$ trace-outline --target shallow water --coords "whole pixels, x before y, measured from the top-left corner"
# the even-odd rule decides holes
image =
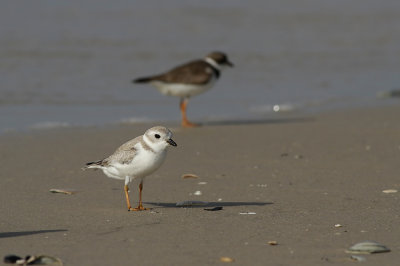
[[[392,103],[396,100],[376,99],[377,92],[399,88],[400,81],[400,29],[400,2],[395,0],[377,1],[368,0],[340,1],[303,0],[279,1],[185,1],[143,2],[121,1],[68,1],[58,2],[50,1],[5,1],[0,12],[0,132],[25,129],[67,126],[100,125],[125,122],[158,121],[179,121],[178,99],[161,95],[154,87],[131,84],[132,79],[139,76],[158,73],[189,60],[202,57],[210,51],[217,50],[227,51],[236,68],[225,70],[220,80],[211,91],[191,99],[188,116],[197,122],[223,119],[256,119],[274,116],[289,112],[293,113],[316,112],[332,109]]]

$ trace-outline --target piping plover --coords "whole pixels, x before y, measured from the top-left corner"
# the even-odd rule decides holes
[[[157,88],[162,94],[180,97],[180,108],[182,116],[182,126],[187,127],[197,126],[187,120],[186,109],[190,97],[204,92],[211,88],[215,82],[220,77],[220,73],[224,67],[228,66],[233,67],[233,64],[228,59],[227,55],[222,52],[212,52],[203,59],[195,60],[176,67],[162,74],[152,76],[139,78],[133,80],[134,83],[149,83]]]
[[[124,188],[128,210],[139,211],[148,209],[142,206],[142,198],[143,182],[144,178],[158,169],[162,164],[166,158],[167,148],[169,145],[176,146],[178,145],[171,139],[172,135],[171,131],[167,127],[157,126],[149,129],[141,136],[139,136],[123,144],[111,155],[103,160],[87,163],[84,169],[91,168],[97,168],[102,170],[107,177],[118,179],[125,180],[125,184]],[[137,178],[140,180],[139,187],[139,204],[137,208],[132,208],[130,203],[128,191],[129,190],[128,185],[132,180]]]

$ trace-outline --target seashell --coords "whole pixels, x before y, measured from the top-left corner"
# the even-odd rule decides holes
[[[183,179],[196,178],[200,177],[194,174],[184,174],[181,176],[182,178]]]
[[[234,262],[234,259],[233,259],[229,257],[222,257],[221,256],[220,261],[223,262],[229,263]]]
[[[33,256],[29,255],[24,258],[14,255],[9,255],[4,257],[4,261],[5,263],[21,265],[42,265],[57,266],[61,266],[63,265],[62,261],[58,258],[50,256],[45,255]]]
[[[386,189],[388,190],[384,190],[381,192],[386,193],[396,193],[399,191],[395,189]]]
[[[202,195],[202,192],[200,191],[196,191],[195,190],[194,195],[198,196]]]
[[[26,260],[28,261],[28,265],[45,265],[58,266],[62,266],[63,264],[61,260],[57,258],[45,255],[41,255],[39,256],[31,256],[34,258]]]
[[[346,251],[347,253],[360,254],[383,253],[381,252],[390,252],[390,249],[389,249],[385,246],[379,243],[372,241],[363,241],[365,242],[361,242],[354,245],[347,250]]]
[[[338,228],[343,226],[340,224],[336,224],[335,223],[334,227]]]
[[[64,194],[71,195],[75,193],[76,193],[76,191],[69,189],[50,189],[49,191],[52,193],[59,193]]]
[[[278,245],[278,242],[276,241],[268,241],[268,244],[271,245]]]
[[[185,207],[200,206],[204,206],[209,204],[209,202],[201,201],[180,201],[182,202],[177,202],[176,205],[178,207]]]

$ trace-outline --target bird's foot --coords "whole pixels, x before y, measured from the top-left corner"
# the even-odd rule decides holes
[[[187,121],[182,121],[182,127],[192,128],[195,127],[199,127],[202,125],[194,123]]]
[[[139,206],[135,208],[130,207],[128,210],[129,211],[142,211],[151,210],[151,208],[144,208],[143,206]]]

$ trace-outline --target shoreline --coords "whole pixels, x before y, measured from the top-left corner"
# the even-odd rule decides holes
[[[154,115],[150,110],[146,110],[152,114],[146,118],[142,109],[135,117],[127,115],[133,113],[128,106],[116,107],[118,106],[98,106],[98,108],[94,108],[79,106],[58,106],[62,110],[57,110],[56,106],[49,106],[43,105],[29,110],[28,106],[15,106],[8,109],[4,105],[2,109],[4,113],[1,119],[0,136],[10,133],[28,132],[68,128],[115,127],[127,125],[164,123],[169,124],[178,124],[180,121],[180,113],[174,112],[176,105],[165,106],[165,110],[158,115],[158,119],[154,119]],[[214,107],[206,113],[200,108],[206,104],[204,99],[193,102],[193,110],[189,110],[191,119],[199,123],[210,125],[227,122],[233,124],[237,121],[258,121],[291,117],[323,115],[325,114],[362,109],[366,109],[383,108],[397,105],[399,99],[393,98],[372,98],[367,101],[350,101],[346,103],[338,104],[339,100],[324,100],[313,105],[297,105],[293,103],[269,104],[263,105],[249,106],[237,113],[227,115],[226,111],[218,114],[218,109]],[[87,113],[86,118],[81,117],[82,112]],[[278,111],[273,110],[277,106],[279,106]],[[58,115],[58,117],[53,117],[53,113]],[[209,113],[215,113],[210,117]]]
[[[306,117],[320,116],[344,112],[362,110],[369,110],[396,107],[397,103],[397,99],[393,98],[385,101],[385,103],[376,101],[367,105],[346,106],[346,107],[337,108],[332,107],[313,110],[302,109],[293,111],[289,110],[279,111],[278,112],[272,111],[264,114],[260,113],[251,115],[241,116],[237,118],[231,117],[217,116],[213,118],[210,117],[206,118],[192,118],[195,122],[206,126],[221,125],[231,125],[266,123],[270,121],[301,118]],[[66,121],[49,121],[36,122],[30,125],[26,124],[25,126],[16,128],[9,127],[3,128],[0,132],[0,137],[15,134],[34,134],[47,131],[68,130],[70,129],[75,130],[96,128],[101,130],[111,128],[126,127],[140,125],[151,125],[162,124],[180,126],[180,119],[169,119],[163,122],[160,120],[154,120],[137,117],[138,118],[119,118],[113,122],[111,121],[101,124],[94,123],[85,125],[73,123]]]
[[[400,190],[399,174],[400,146],[400,106],[348,110],[292,118],[272,119],[250,123],[219,123],[192,129],[181,129],[177,123],[168,124],[179,147],[171,149],[163,166],[145,181],[143,195],[144,206],[154,208],[147,212],[126,212],[122,182],[108,178],[101,171],[81,171],[81,167],[88,161],[99,159],[111,153],[122,143],[143,133],[150,124],[141,124],[96,128],[66,128],[38,131],[34,133],[0,136],[3,165],[0,180],[1,214],[0,255],[16,254],[20,256],[42,254],[59,257],[66,265],[124,265],[135,263],[142,265],[218,265],[220,257],[231,257],[238,265],[319,265],[327,263],[340,265],[353,263],[345,250],[357,242],[373,240],[388,246],[392,252],[365,256],[365,265],[392,265],[399,260],[400,243],[398,239],[399,193],[386,194],[381,191],[388,189]],[[204,207],[180,208],[174,204],[187,200],[196,200],[210,202],[209,206],[222,206],[222,211],[203,211]],[[76,190],[74,195],[53,194],[48,191],[54,188],[67,188]],[[137,185],[133,182],[130,187],[132,204],[137,202]],[[181,179],[186,172],[198,175],[198,179]],[[278,245],[272,247],[267,241],[277,241]],[[195,191],[202,191],[197,197]],[[251,215],[239,213],[256,213]]]

